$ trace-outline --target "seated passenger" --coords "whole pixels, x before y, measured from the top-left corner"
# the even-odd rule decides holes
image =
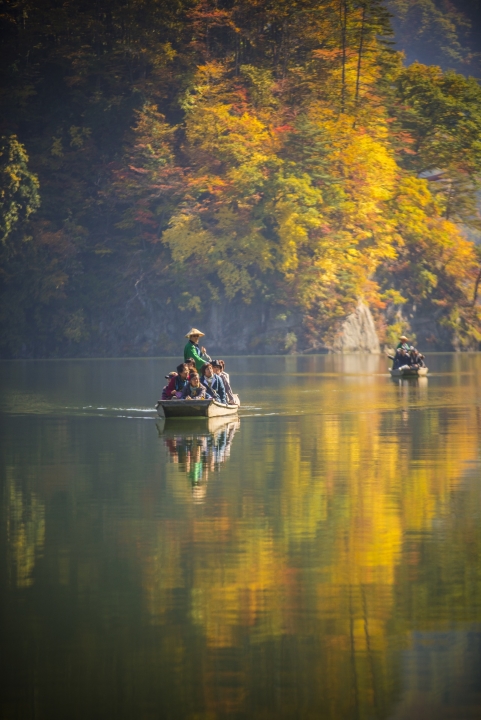
[[[414,348],[412,348],[409,354],[410,360],[410,364],[411,368],[415,369],[419,369],[420,365],[419,364],[419,355],[418,351]]]
[[[425,368],[426,366],[425,360],[425,356],[416,349],[414,349],[415,355],[415,361],[418,367],[421,368]]]
[[[212,363],[212,367],[215,375],[219,376],[223,383],[225,390],[227,401],[230,404],[235,404],[235,400],[230,384],[229,379],[229,375],[224,371],[225,365],[224,361],[220,360],[214,360]]]
[[[177,376],[177,372],[172,371],[167,375],[164,377],[170,382],[162,388],[161,399],[161,400],[165,400],[169,399],[167,395],[167,391],[168,385],[169,385],[171,380]],[[157,407],[160,402],[160,399],[155,406]]]
[[[201,381],[206,390],[207,395],[217,400],[222,403],[226,403],[226,395],[223,381],[219,375],[215,375],[211,363],[206,363],[202,369],[202,379]]]
[[[205,387],[201,384],[199,376],[197,373],[191,373],[189,379],[186,383],[182,393],[182,399],[191,400],[203,400],[207,399],[207,395]]]
[[[188,367],[189,371],[189,373],[192,372],[197,372],[195,362],[193,358],[190,358],[186,360],[184,364]]]
[[[183,363],[177,366],[177,373],[170,373],[171,377],[169,382],[162,391],[162,399],[180,399],[188,377],[189,371],[187,364]]]
[[[403,348],[401,348],[396,351],[396,353],[393,364],[393,370],[397,370],[406,367],[410,367],[411,363],[411,359],[409,353]]]
[[[402,359],[403,358],[401,349],[397,349],[395,355],[392,359],[393,359],[393,365],[392,369],[394,370],[398,370],[401,366],[403,364]]]

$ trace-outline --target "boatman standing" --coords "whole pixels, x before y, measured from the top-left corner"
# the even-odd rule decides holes
[[[399,339],[399,344],[398,344],[396,349],[398,350],[402,349],[408,352],[410,352],[410,351],[412,347],[410,343],[408,338],[404,335],[401,335]]]
[[[186,337],[188,341],[184,349],[184,361],[191,359],[193,359],[195,363],[197,371],[200,372],[203,366],[210,362],[211,358],[208,356],[204,347],[199,347],[198,343],[201,337],[205,337],[205,334],[193,327]]]

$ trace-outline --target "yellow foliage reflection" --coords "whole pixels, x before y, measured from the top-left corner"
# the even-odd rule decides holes
[[[90,718],[92,697],[102,715],[151,717],[153,707],[159,716],[189,718],[287,720],[298,717],[326,720],[409,720],[421,703],[442,704],[446,683],[459,676],[458,698],[468,693],[461,681],[469,659],[474,679],[480,660],[477,642],[481,620],[481,545],[479,473],[481,426],[478,357],[445,360],[460,365],[452,375],[433,374],[426,384],[396,384],[384,376],[380,359],[292,358],[259,360],[265,372],[256,374],[256,359],[246,361],[252,374],[238,378],[253,390],[243,418],[212,423],[157,423],[158,438],[152,422],[102,416],[53,420],[31,419],[27,444],[23,417],[2,446],[5,458],[2,525],[6,541],[4,562],[9,649],[35,680],[41,717],[54,716],[51,707],[70,707],[73,677],[82,715]],[[33,638],[47,653],[31,653],[25,638]],[[418,669],[426,673],[424,687],[418,686]],[[480,710],[474,697],[472,717]]]
[[[188,551],[190,619],[204,636],[207,649],[205,682],[208,686],[209,662],[218,663],[218,654],[240,647],[248,639],[250,647],[274,641],[294,643],[294,654],[305,642],[315,642],[317,649],[313,665],[306,669],[307,658],[297,657],[295,661],[311,675],[327,673],[330,679],[323,691],[333,702],[324,717],[343,718],[356,706],[360,717],[382,716],[391,702],[394,666],[393,633],[398,637],[399,649],[409,644],[399,606],[398,584],[407,572],[413,579],[430,570],[423,567],[421,540],[432,535],[441,521],[450,522],[453,495],[462,485],[469,464],[478,458],[478,420],[475,409],[427,409],[419,413],[407,407],[393,414],[378,410],[288,418],[282,423],[283,436],[276,439],[275,454],[264,427],[261,440],[256,439],[256,420],[245,420],[232,448],[246,459],[232,467],[227,483],[219,479],[205,491],[201,515],[192,503],[179,508],[175,523],[158,523],[158,544],[173,553],[168,560],[143,558],[145,592],[152,617],[161,618],[163,610],[153,605],[153,587],[161,576],[165,593],[157,598],[171,608],[168,593],[186,587],[185,577],[177,575]],[[243,704],[239,694],[237,707],[227,692],[223,700],[218,694],[210,710],[232,712]],[[176,451],[182,473],[192,476],[192,460],[182,459],[178,437]],[[179,474],[169,474],[169,487],[177,503],[186,503],[175,489]],[[429,607],[419,598],[421,617],[429,618]],[[234,673],[228,688],[242,684],[241,676]],[[293,700],[285,689],[287,706]],[[342,687],[348,685],[350,690],[346,696]]]
[[[23,491],[15,480],[11,470],[9,471],[5,488],[5,502],[7,545],[7,561],[10,584],[14,587],[25,588],[33,584],[32,574],[37,557],[42,552],[45,539],[45,527],[44,506],[39,500],[35,493]]]

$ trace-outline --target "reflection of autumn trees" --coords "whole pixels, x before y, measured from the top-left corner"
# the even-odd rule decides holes
[[[153,583],[163,582],[164,593],[159,606],[148,605],[153,618],[158,618],[169,604],[169,594],[181,588],[189,595],[190,619],[206,640],[208,662],[216,663],[231,648],[259,648],[271,643],[279,654],[287,642],[299,673],[306,673],[302,684],[317,687],[320,697],[331,697],[322,717],[348,717],[356,705],[362,717],[384,716],[394,689],[396,635],[402,647],[415,602],[417,622],[429,628],[430,618],[463,619],[470,597],[481,589],[481,574],[477,561],[481,535],[474,520],[463,522],[480,505],[473,486],[466,485],[466,463],[477,459],[477,419],[474,412],[454,409],[392,414],[372,413],[320,416],[285,421],[283,441],[260,448],[255,439],[255,423],[243,425],[243,446],[253,451],[245,471],[254,475],[244,492],[238,491],[244,477],[237,467],[236,487],[221,483],[207,500],[201,518],[187,505],[176,522],[157,524],[159,556],[144,558],[144,591],[150,599]],[[256,684],[250,674],[259,658],[232,672],[222,707],[230,713],[233,687]],[[283,706],[294,712],[298,701],[292,696],[285,661],[280,659]],[[468,619],[481,620],[480,606]],[[461,504],[458,519],[452,515],[455,504]],[[211,669],[206,669],[205,684],[209,687]],[[457,580],[445,596],[453,576]],[[171,546],[174,559],[166,559]],[[179,579],[179,566],[185,570]]]
[[[15,482],[13,468],[7,470],[8,474],[4,491],[7,548],[7,563],[9,584],[13,587],[26,588],[33,584],[32,573],[34,569],[36,560],[43,550],[45,535],[45,507],[34,492],[23,489]]]
[[[317,718],[388,718],[401,683],[400,650],[408,646],[411,630],[439,628],[451,621],[481,622],[480,497],[475,475],[481,420],[474,406],[414,409],[416,398],[411,396],[404,413],[380,411],[374,383],[370,391],[373,401],[363,412],[347,412],[338,402],[338,413],[325,392],[323,403],[333,407],[327,414],[244,419],[230,446],[231,455],[210,474],[202,504],[194,501],[186,462],[167,462],[172,449],[163,436],[152,443],[152,426],[129,447],[130,428],[115,426],[115,444],[109,445],[90,421],[80,446],[74,423],[60,422],[51,431],[51,446],[18,462],[19,471],[6,479],[3,525],[8,542],[8,566],[13,586],[22,588],[30,614],[18,610],[8,618],[13,627],[34,629],[39,646],[48,645],[59,622],[67,639],[59,651],[61,662],[49,655],[42,663],[40,702],[44,708],[67,707],[73,677],[85,717],[88,713],[87,698],[96,695],[105,717],[117,706],[117,717],[127,717],[140,698],[149,697],[161,715],[168,717],[174,706],[181,717],[214,718],[239,714],[265,718],[294,717],[305,707]],[[73,461],[55,476],[60,447],[69,447]],[[35,654],[26,653],[22,662],[35,668]],[[49,695],[53,676],[60,687],[58,696]],[[179,434],[175,452],[184,442]]]
[[[237,417],[230,420],[222,417],[198,421],[187,427],[183,421],[163,421],[157,424],[159,434],[163,439],[171,460],[175,464],[185,473],[191,482],[193,499],[197,502],[203,502],[205,496],[209,474],[220,469],[221,465],[229,458],[231,445],[235,434],[239,427],[240,422]]]

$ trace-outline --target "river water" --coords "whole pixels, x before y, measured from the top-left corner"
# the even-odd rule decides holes
[[[173,359],[1,362],[0,627],[3,665],[0,677],[0,717],[4,720],[126,719],[145,720],[289,719],[324,720],[470,720],[481,716],[481,355],[429,356],[430,378],[400,383],[389,379],[386,358],[353,356],[255,357],[227,361],[232,383],[243,403],[238,421],[160,421],[151,410]]]

